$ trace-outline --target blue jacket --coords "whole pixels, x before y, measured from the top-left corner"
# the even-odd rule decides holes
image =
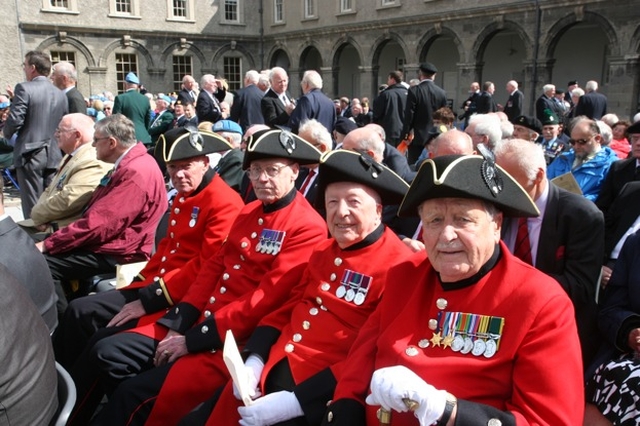
[[[597,153],[595,157],[572,171],[571,168],[575,159],[575,153],[573,149],[557,157],[547,168],[547,177],[551,179],[569,172],[572,172],[585,197],[594,202],[598,195],[611,164],[618,159],[614,151],[606,146]]]

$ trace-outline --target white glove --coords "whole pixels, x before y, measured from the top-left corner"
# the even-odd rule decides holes
[[[252,389],[251,397],[254,398],[261,396],[261,394],[258,388],[263,368],[264,368],[264,363],[258,355],[252,354],[246,360],[244,365],[244,369],[250,389]],[[234,382],[233,387],[233,393],[237,400],[241,400],[239,392]]]
[[[279,391],[255,400],[250,406],[242,406],[237,409],[242,418],[239,423],[241,426],[267,426],[305,415],[294,393],[289,391]]]
[[[428,426],[437,421],[443,414],[445,409],[447,392],[435,388],[427,383],[412,371],[403,366],[394,366],[376,370],[373,374],[370,387],[372,392],[366,399],[366,403],[370,405],[379,405],[388,410],[394,410],[400,412],[405,412],[409,410],[403,400],[405,398],[417,402],[418,406],[413,413],[419,421],[421,426]]]

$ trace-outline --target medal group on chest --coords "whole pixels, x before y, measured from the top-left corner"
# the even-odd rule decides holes
[[[430,338],[426,336],[418,340],[417,346],[411,345],[406,348],[405,353],[409,356],[416,356],[420,353],[420,349],[434,348],[448,349],[465,355],[470,354],[477,357],[483,356],[487,358],[493,357],[499,349],[504,323],[504,318],[477,314],[452,311],[446,311],[449,302],[443,298],[438,298],[435,303],[438,309],[437,317],[429,319],[428,326],[432,333]]]

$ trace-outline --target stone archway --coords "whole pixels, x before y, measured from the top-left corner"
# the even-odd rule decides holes
[[[336,97],[342,96],[346,96],[350,98],[362,96],[360,85],[360,68],[362,64],[359,52],[354,45],[348,42],[344,42],[337,48],[333,57],[333,92]]]

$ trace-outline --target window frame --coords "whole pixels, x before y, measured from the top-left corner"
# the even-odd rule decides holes
[[[281,24],[285,23],[285,19],[284,18],[285,14],[284,7],[284,0],[273,0],[273,20],[274,24]],[[280,10],[280,19],[278,19],[278,2],[280,6],[279,8]]]
[[[194,0],[167,0],[167,21],[180,22],[188,22],[192,23],[195,22],[194,5]],[[185,16],[177,15],[174,12],[176,7],[174,3],[177,1],[184,2]]]
[[[223,71],[222,75],[227,81],[229,87],[229,91],[238,90],[242,89],[243,83],[243,59],[241,56],[233,55],[227,55],[222,58],[223,67]],[[228,60],[236,60],[239,62],[236,64],[227,64]],[[230,70],[231,66],[232,67],[238,70]],[[233,76],[233,79],[230,77]]]
[[[58,0],[42,0],[42,6],[41,11],[44,12],[56,13],[69,14],[79,14],[78,7],[78,0],[60,0],[63,1],[67,1],[67,7],[61,6],[55,6],[51,3]]]
[[[109,17],[120,18],[135,18],[140,19],[140,0],[128,0],[130,9],[130,12],[122,12],[117,10],[117,2],[122,0],[109,0]]]
[[[303,20],[308,20],[317,19],[317,5],[315,0],[303,0]],[[311,13],[309,13],[309,9],[311,9]]]
[[[139,64],[138,55],[136,52],[130,52],[123,51],[119,52],[115,52],[114,57],[116,77],[117,93],[124,93],[126,89],[125,86],[125,81],[126,75],[130,72],[134,72],[140,78],[139,68]],[[119,62],[118,60],[120,55],[127,55],[129,60],[127,60],[126,65],[122,65],[126,62]],[[135,59],[134,61],[130,61],[131,57]],[[131,66],[132,63],[135,66]]]
[[[173,81],[174,91],[177,92],[181,90],[182,83],[182,79],[186,74],[193,75],[193,56],[189,55],[180,55],[172,54],[172,75]],[[188,58],[188,63],[176,63],[176,60],[183,60]]]
[[[223,13],[222,16],[222,21],[226,23],[242,23],[241,12],[241,0],[222,0]],[[235,11],[236,19],[227,19],[227,8],[228,2],[235,3]],[[231,8],[234,5],[230,4]]]

